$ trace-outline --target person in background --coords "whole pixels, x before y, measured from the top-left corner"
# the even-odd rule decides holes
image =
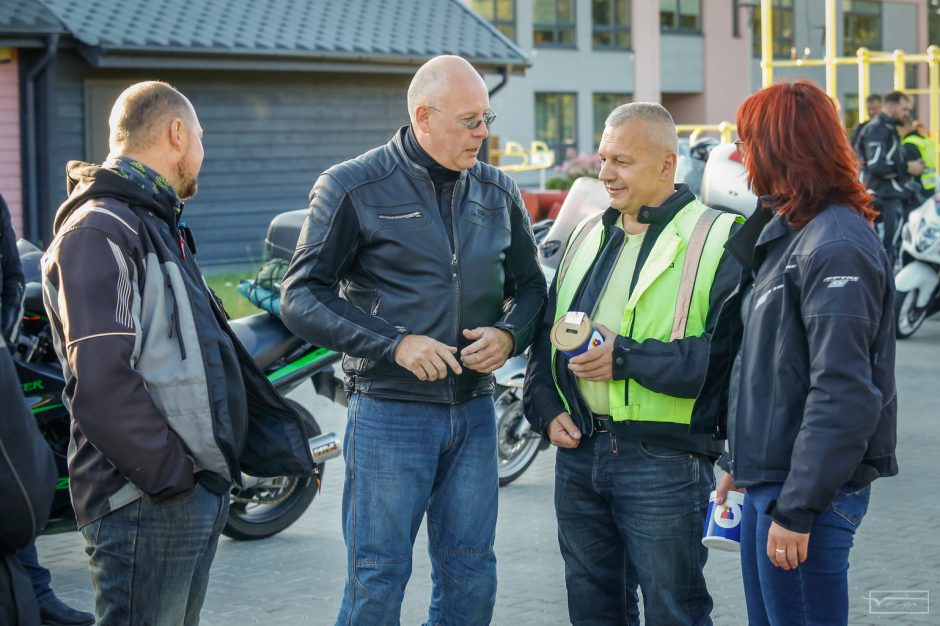
[[[913,179],[919,184],[923,199],[936,193],[937,178],[935,148],[935,144],[925,126],[919,120],[915,120],[901,133],[903,146],[908,161],[919,159],[923,161],[924,169],[921,175]]]
[[[882,108],[882,98],[880,94],[872,93],[867,97],[865,102],[867,115],[866,121],[858,123],[852,130],[850,138],[850,142],[858,155],[859,160],[864,162],[864,148],[861,143],[861,137],[865,127],[875,118],[878,116]]]
[[[904,184],[913,176],[920,176],[924,170],[923,160],[907,161],[904,157],[897,126],[909,120],[912,102],[909,97],[901,92],[895,91],[885,95],[882,111],[865,126],[860,139],[864,154],[863,177],[865,183],[876,198],[875,208],[879,213],[879,220],[883,226],[882,241],[893,267],[898,253],[896,246],[897,233],[904,215],[905,202],[910,193]]]
[[[13,345],[23,313],[24,278],[16,245],[16,236],[12,226],[11,216],[4,198],[0,194],[0,270],[0,326],[2,337],[8,345]],[[51,589],[51,575],[48,569],[39,564],[35,543],[31,542],[16,552],[23,568],[30,579],[36,599],[38,603],[43,624],[50,626],[89,626],[94,623],[94,616],[89,613],[76,610],[61,601]]]
[[[717,502],[723,502],[731,488],[745,491],[741,532],[741,562],[749,625],[848,624],[847,570],[853,538],[869,506],[872,480],[899,472],[895,455],[896,425],[894,286],[891,264],[872,226],[871,198],[856,176],[856,159],[831,101],[819,87],[807,81],[775,84],[747,98],[737,112],[737,127],[749,183],[761,200],[759,208],[727,243],[727,249],[744,267],[738,287],[723,304],[710,345],[707,374],[692,414],[693,430],[728,437],[727,452],[718,462],[727,472],[719,480]]]

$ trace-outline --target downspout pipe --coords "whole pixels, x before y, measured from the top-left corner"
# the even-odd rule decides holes
[[[489,97],[491,98],[502,89],[503,89],[508,82],[509,78],[509,67],[505,66],[498,69],[501,79],[488,93]],[[481,149],[480,160],[484,162],[489,162],[489,142],[488,139],[483,142]]]
[[[46,69],[57,53],[60,34],[49,34],[46,40],[46,51],[42,58],[30,69],[25,78],[25,91],[26,169],[26,199],[27,214],[25,238],[34,241],[41,239],[39,213],[39,163],[37,142],[38,130],[36,108],[35,85],[39,77]]]

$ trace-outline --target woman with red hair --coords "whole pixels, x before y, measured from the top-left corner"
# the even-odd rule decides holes
[[[722,502],[730,488],[744,491],[741,557],[749,624],[846,624],[848,619],[847,568],[853,536],[868,507],[871,481],[897,473],[893,275],[887,256],[872,226],[871,199],[857,180],[857,163],[832,102],[816,85],[806,81],[773,85],[746,99],[737,113],[738,144],[752,189],[762,199],[756,211],[726,245],[744,267],[738,289],[725,301],[711,343],[708,373],[693,415],[693,430],[729,437],[727,451],[718,462],[727,472],[719,482],[717,500]]]

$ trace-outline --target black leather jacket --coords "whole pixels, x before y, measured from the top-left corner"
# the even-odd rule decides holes
[[[894,371],[895,364],[894,285],[890,264],[872,226],[851,208],[833,205],[826,208],[799,231],[790,227],[784,217],[759,208],[725,246],[745,267],[740,285],[723,303],[711,342],[706,379],[693,410],[692,431],[713,433],[718,439],[728,435],[730,453],[719,461],[741,488],[765,482],[784,484],[779,497],[768,512],[786,529],[809,533],[815,516],[826,510],[840,488],[859,489],[879,477],[895,475],[898,470],[895,456],[897,405]]]
[[[452,197],[452,247],[439,212],[435,191],[427,171],[407,157],[402,144],[405,126],[385,145],[329,169],[320,176],[310,193],[310,207],[291,265],[283,281],[281,305],[282,320],[292,332],[316,344],[346,353],[347,386],[378,397],[448,403],[459,403],[474,396],[493,393],[493,377],[465,369],[462,375],[425,383],[394,362],[394,352],[404,334],[426,335],[459,349],[467,345],[461,330],[491,325],[512,333],[517,355],[530,344],[546,300],[546,282],[537,262],[535,241],[519,191],[512,179],[492,166],[480,162],[459,175]]]
[[[862,132],[860,141],[864,158],[864,178],[866,183],[878,199],[905,199],[909,193],[903,186],[909,178],[906,161],[895,121],[883,112],[866,124]]]

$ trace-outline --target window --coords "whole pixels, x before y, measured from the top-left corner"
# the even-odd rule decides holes
[[[575,21],[575,0],[533,0],[533,20],[534,24],[533,39],[535,46],[544,46],[574,47],[576,42]]]
[[[773,58],[789,58],[795,44],[794,31],[794,17],[793,0],[773,0]],[[761,23],[761,8],[756,7],[753,14],[752,48],[755,57],[761,57],[762,36]]]
[[[592,0],[593,30],[592,42],[595,49],[629,49],[631,45],[630,32],[630,5],[629,0]]]
[[[701,0],[660,0],[660,9],[661,27],[662,31],[683,32],[701,32]]]
[[[873,0],[843,0],[843,53],[847,56],[855,56],[857,49],[863,46],[872,50],[881,50],[881,30],[882,24],[881,3]]]
[[[515,0],[472,0],[471,4],[474,11],[488,21],[508,38],[515,41]]]
[[[569,149],[577,150],[577,132],[576,93],[535,93],[535,101],[536,139],[544,142],[555,152],[556,164],[565,161]]]
[[[599,144],[605,127],[606,119],[612,110],[619,105],[627,103],[631,101],[631,94],[621,93],[593,93],[593,138],[595,150]]]

